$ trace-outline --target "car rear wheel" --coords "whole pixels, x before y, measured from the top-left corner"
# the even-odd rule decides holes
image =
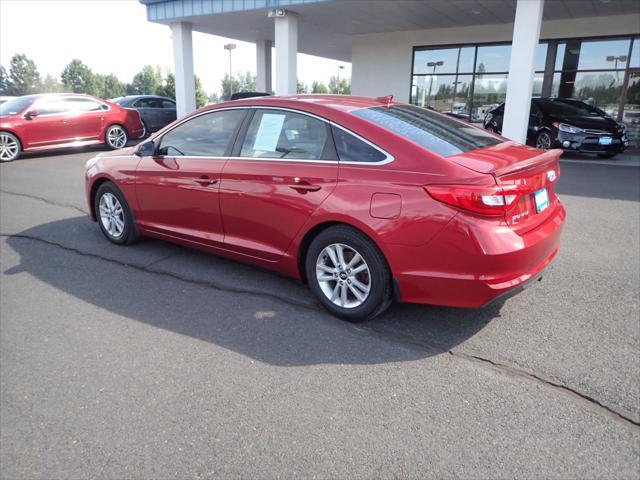
[[[130,209],[123,195],[117,187],[112,182],[106,182],[99,186],[94,199],[94,209],[102,233],[112,242],[121,245],[131,244],[135,242],[139,239],[139,235],[135,221]]]
[[[311,242],[306,256],[305,269],[310,288],[324,307],[331,313],[349,322],[358,322],[373,318],[384,311],[390,305],[392,296],[391,275],[386,260],[378,248],[368,237],[357,230],[348,226],[334,226],[323,231]]]
[[[20,154],[20,142],[16,136],[8,132],[0,132],[0,162],[9,162],[14,160],[18,158]]]
[[[128,136],[127,132],[125,128],[119,125],[111,125],[107,130],[105,134],[105,144],[111,149],[117,149],[124,148],[128,141]]]
[[[551,148],[552,146],[552,142],[551,135],[546,131],[542,131],[537,135],[536,140],[536,148],[547,150]]]

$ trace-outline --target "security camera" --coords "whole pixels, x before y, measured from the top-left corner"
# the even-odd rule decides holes
[[[287,15],[287,11],[284,9],[271,9],[273,10],[269,10],[268,15],[269,18],[281,17],[285,17]]]

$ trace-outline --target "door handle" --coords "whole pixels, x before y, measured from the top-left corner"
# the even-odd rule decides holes
[[[217,179],[213,179],[205,175],[200,176],[200,177],[193,179],[194,181],[202,186],[208,186],[217,183]]]
[[[308,181],[295,177],[294,180],[295,184],[289,185],[290,188],[295,190],[301,193],[314,192],[320,190],[322,186],[310,184]]]

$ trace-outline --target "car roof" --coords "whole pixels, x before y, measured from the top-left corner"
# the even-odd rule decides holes
[[[176,101],[172,99],[171,98],[157,95],[125,95],[127,96],[118,97],[122,99],[133,100],[145,98],[153,98],[169,100],[170,100],[174,102]]]
[[[248,106],[266,106],[293,107],[301,107],[310,111],[325,110],[339,111],[347,113],[356,110],[373,107],[378,107],[386,105],[382,100],[368,97],[332,94],[306,94],[304,95],[280,96],[272,96],[254,97],[226,102],[205,107],[205,109],[217,109],[222,107],[247,105]],[[393,102],[389,105],[396,105],[401,104],[401,102]]]

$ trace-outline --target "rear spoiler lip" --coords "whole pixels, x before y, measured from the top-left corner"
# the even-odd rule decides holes
[[[534,167],[538,167],[542,165],[558,161],[563,152],[563,149],[550,149],[552,150],[542,151],[542,153],[531,158],[513,165],[501,168],[491,172],[496,178],[507,174],[511,174]]]

